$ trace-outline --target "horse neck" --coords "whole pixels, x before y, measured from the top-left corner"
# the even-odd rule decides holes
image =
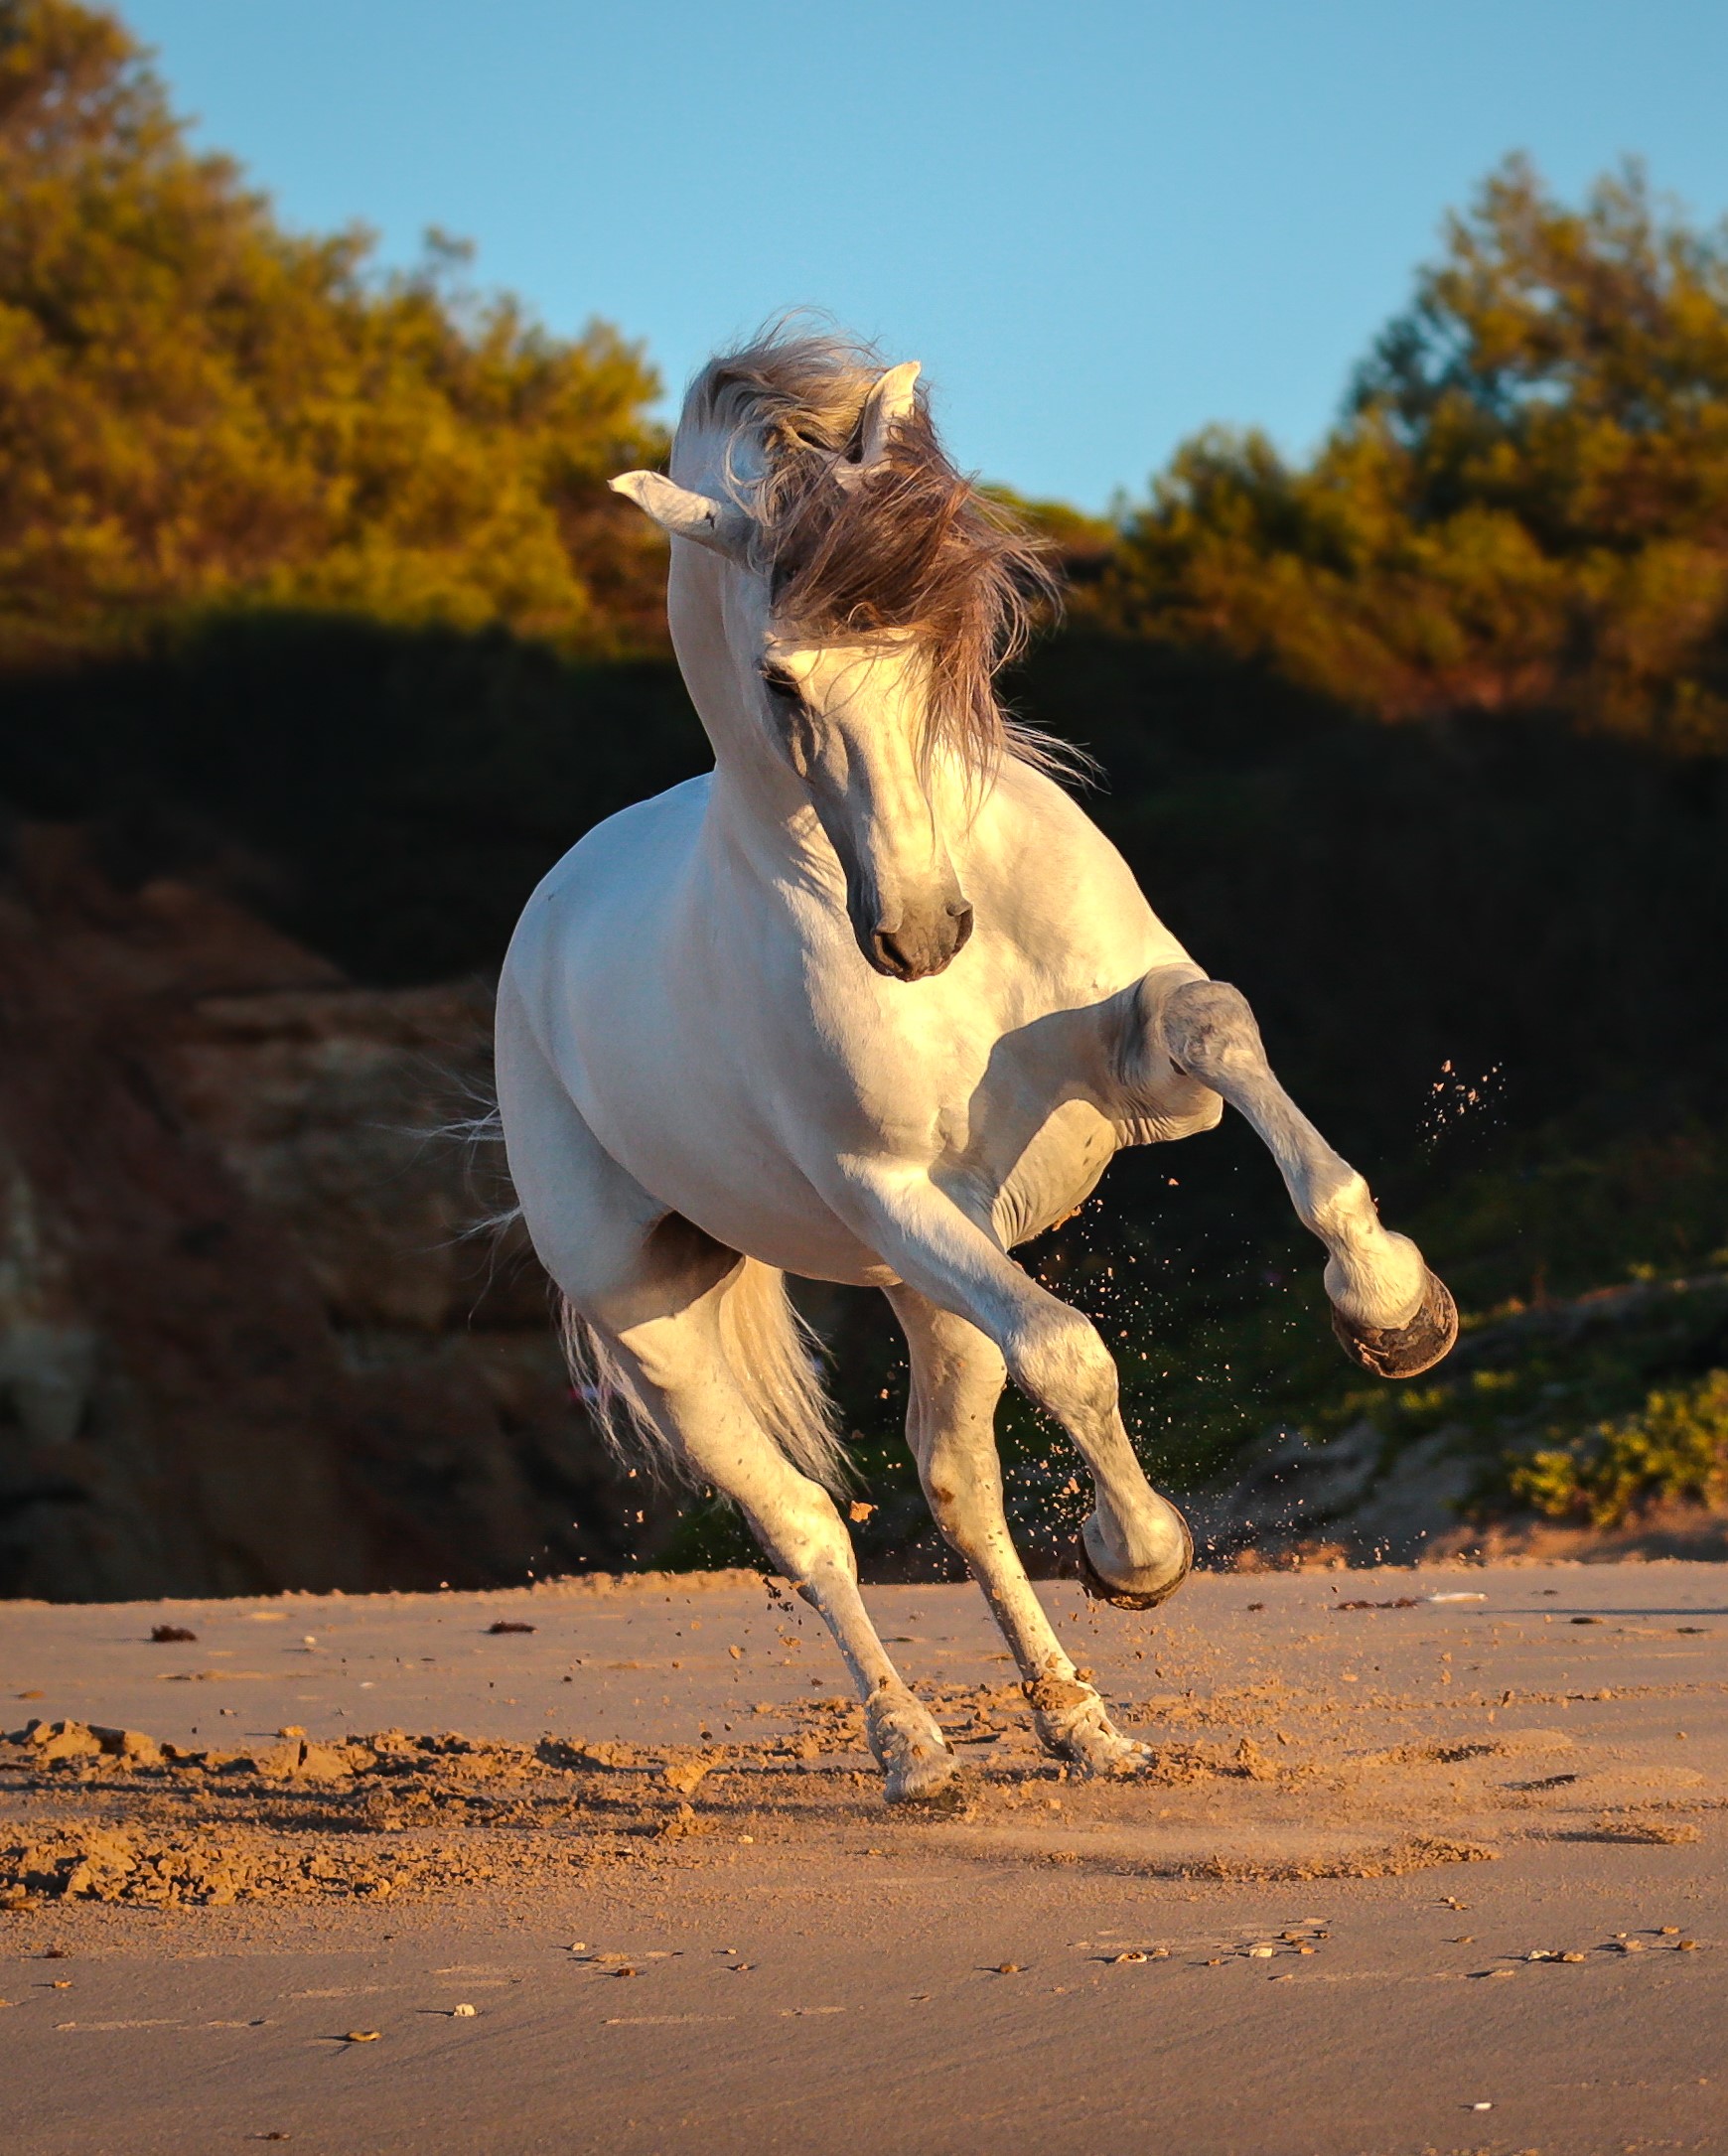
[[[840,873],[806,793],[763,738],[755,717],[742,706],[738,667],[724,636],[716,569],[710,558],[680,544],[676,547],[672,590],[675,646],[683,679],[715,759],[703,822],[709,850],[772,881],[814,871],[823,882]],[[697,554],[697,559],[677,562],[676,553]]]

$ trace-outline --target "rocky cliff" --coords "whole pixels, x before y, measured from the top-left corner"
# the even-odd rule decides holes
[[[15,834],[0,895],[0,1594],[67,1598],[485,1584],[625,1561],[639,1533],[636,1491],[610,1471],[567,1385],[550,1333],[546,1283],[518,1236],[474,1236],[496,1169],[452,1131],[485,1095],[491,999],[479,984],[367,992],[219,895],[166,880],[123,891],[97,871],[78,832],[37,826]]]

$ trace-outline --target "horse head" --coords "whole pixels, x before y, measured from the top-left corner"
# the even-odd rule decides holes
[[[848,918],[860,952],[879,973],[908,982],[942,972],[969,938],[974,919],[949,847],[1003,752],[1040,760],[1039,744],[1004,718],[990,684],[1049,583],[1034,542],[947,461],[919,392],[917,361],[883,368],[828,341],[776,339],[709,369],[691,389],[673,448],[673,477],[637,471],[611,482],[674,539],[667,609],[679,663],[722,766],[739,771],[764,811],[819,832],[839,867]]]

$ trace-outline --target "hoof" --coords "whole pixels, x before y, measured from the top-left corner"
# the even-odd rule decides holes
[[[1033,1710],[1036,1730],[1044,1750],[1066,1761],[1081,1779],[1133,1777],[1143,1772],[1151,1759],[1150,1747],[1122,1736],[1110,1722],[1103,1701],[1089,1683],[1048,1674],[1022,1686]]]
[[[941,1797],[954,1780],[959,1765],[947,1749],[936,1724],[910,1692],[877,1692],[866,1704],[866,1733],[871,1751],[886,1775],[885,1796],[889,1803],[928,1802]]]
[[[1396,1379],[1416,1375],[1435,1365],[1450,1352],[1458,1335],[1458,1319],[1454,1300],[1445,1285],[1429,1271],[1422,1305],[1408,1324],[1398,1330],[1357,1326],[1334,1307],[1332,1318],[1334,1332],[1352,1360],[1378,1376]]]
[[[1179,1567],[1169,1579],[1149,1589],[1139,1590],[1123,1587],[1108,1580],[1096,1566],[1087,1544],[1085,1527],[1076,1541],[1080,1583],[1091,1597],[1123,1610],[1143,1612],[1156,1608],[1170,1597],[1187,1577],[1193,1562],[1192,1534],[1185,1519],[1178,1510],[1177,1515],[1182,1531],[1182,1555]]]
[[[885,1782],[885,1799],[891,1804],[914,1803],[939,1803],[955,1796],[956,1761],[945,1754],[912,1760],[888,1772]]]

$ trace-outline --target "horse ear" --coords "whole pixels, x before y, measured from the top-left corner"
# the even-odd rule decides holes
[[[632,500],[669,536],[684,538],[734,559],[743,552],[750,522],[744,511],[681,487],[660,474],[637,470],[611,479],[610,488]]]
[[[868,469],[880,463],[886,455],[891,429],[911,417],[916,407],[915,385],[922,369],[919,361],[902,362],[884,372],[868,394],[863,407],[859,469]]]

